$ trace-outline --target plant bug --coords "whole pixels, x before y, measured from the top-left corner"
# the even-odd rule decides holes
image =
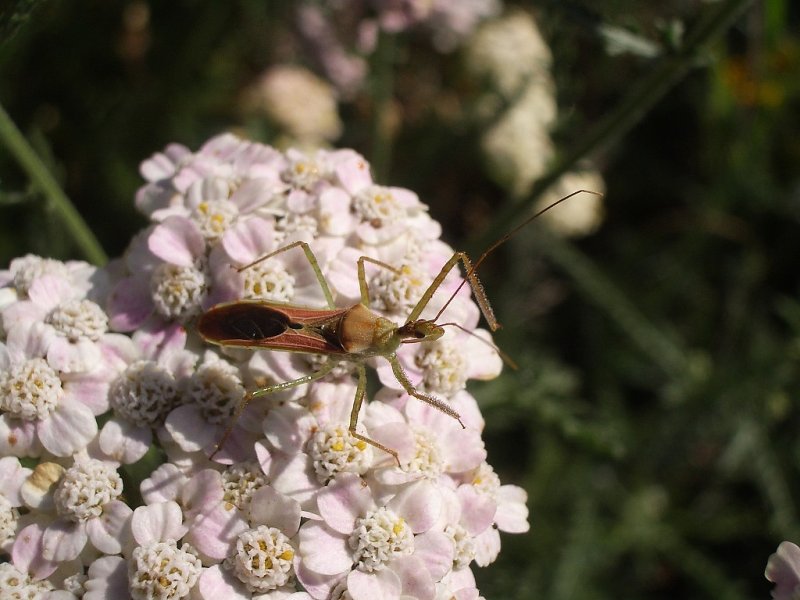
[[[351,436],[388,453],[400,464],[397,452],[357,432],[358,415],[366,393],[366,359],[378,356],[388,361],[397,380],[408,394],[430,405],[455,419],[464,427],[459,414],[445,401],[417,389],[403,369],[395,353],[402,344],[436,341],[443,335],[445,326],[461,327],[454,323],[435,323],[468,281],[480,309],[491,330],[495,331],[500,327],[476,272],[481,263],[495,250],[541,214],[579,193],[600,194],[587,190],[578,190],[556,201],[528,218],[494,243],[473,264],[465,252],[457,252],[446,262],[415,305],[401,326],[371,311],[365,266],[367,262],[399,274],[400,270],[393,266],[366,256],[358,258],[357,265],[361,302],[349,307],[337,308],[328,284],[310,247],[305,242],[297,241],[274,251],[237,270],[242,271],[279,254],[299,247],[303,251],[319,282],[328,306],[325,310],[259,300],[240,300],[216,305],[201,315],[196,329],[206,341],[220,346],[321,354],[330,357],[317,371],[296,379],[268,386],[248,393],[233,417],[234,423],[248,402],[257,397],[285,390],[322,379],[342,360],[355,363],[358,379],[348,427]],[[434,294],[450,272],[461,261],[466,271],[465,277],[432,319],[419,318]],[[223,446],[232,428],[231,424],[224,433],[211,457]]]

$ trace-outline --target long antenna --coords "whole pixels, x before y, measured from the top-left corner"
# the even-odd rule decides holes
[[[602,197],[602,194],[594,191],[581,189],[573,192],[555,201],[526,219],[520,224],[504,235],[490,246],[472,265],[468,270],[465,277],[452,294],[433,319],[433,323],[437,321],[465,284],[469,281],[475,279],[475,274],[478,268],[486,258],[500,246],[506,242],[518,233],[522,229],[542,215],[559,204],[580,193],[587,193]]]

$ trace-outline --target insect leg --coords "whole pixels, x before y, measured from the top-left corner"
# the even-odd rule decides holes
[[[460,251],[454,254],[445,264],[429,286],[407,318],[407,322],[416,321],[429,302],[435,292],[452,269],[461,261],[466,269],[466,278],[472,289],[479,307],[491,330],[495,331],[500,327],[483,287],[467,254]],[[438,318],[452,299],[451,297],[434,320]]]
[[[401,270],[381,261],[366,256],[362,256],[357,260],[359,285],[361,294],[361,304],[368,308],[370,303],[368,286],[366,280],[366,276],[364,263],[369,262],[393,272],[399,275],[403,273]]]
[[[209,458],[212,459],[224,445],[234,426],[249,402],[254,398],[285,390],[315,381],[327,375],[335,366],[337,361],[330,359],[317,371],[299,378],[265,387],[254,391],[247,394],[237,408],[223,434]]]
[[[323,292],[329,308],[335,308],[332,294],[328,285],[327,281],[322,273],[319,263],[308,244],[303,241],[296,241],[265,255],[250,263],[237,269],[240,272],[264,261],[276,255],[287,251],[298,246],[301,247],[309,263],[313,270]]]
[[[352,437],[369,444],[393,456],[398,466],[401,467],[397,452],[376,441],[371,439],[356,432],[358,417],[365,395],[367,376],[365,366],[358,364],[358,381],[356,393],[351,411],[348,431]]]
[[[457,420],[462,427],[465,428],[459,414],[446,402],[429,394],[418,391],[409,379],[402,367],[395,354],[386,357],[390,363],[394,374],[397,380],[408,394],[428,404]]]

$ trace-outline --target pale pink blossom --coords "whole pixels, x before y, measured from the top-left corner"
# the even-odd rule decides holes
[[[17,337],[7,345],[0,342],[0,407],[4,411],[0,418],[0,450],[4,455],[39,456],[44,449],[56,456],[66,457],[86,447],[97,434],[96,414],[100,414],[107,409],[106,393],[108,388],[107,373],[101,369],[98,373],[59,373],[43,359],[39,338],[35,336],[36,326],[24,330],[24,340]]]
[[[184,328],[175,323],[166,327],[159,327],[154,330],[139,329],[128,343],[118,345],[115,349],[117,360],[126,366],[111,383],[108,394],[114,414],[103,427],[98,440],[103,456],[125,464],[134,462],[143,456],[152,442],[152,430],[163,425],[164,419],[179,402],[180,383],[192,373],[197,355],[185,349],[187,334]]]
[[[774,600],[793,600],[800,592],[800,548],[794,543],[784,540],[778,547],[777,551],[769,557],[768,563],[765,572],[765,578],[776,585],[770,594]]]
[[[340,473],[332,483],[318,493],[317,502],[322,520],[307,521],[299,531],[299,559],[296,569],[299,580],[314,598],[324,598],[335,589],[340,593],[345,589],[356,600],[380,597],[390,599],[405,596],[417,598],[433,598],[434,586],[451,568],[453,557],[452,543],[444,534],[430,530],[438,518],[441,504],[430,483],[418,482],[405,488],[384,505],[378,507],[365,480],[352,473]]]
[[[132,511],[123,501],[118,500],[123,488],[121,477],[111,465],[92,459],[77,462],[65,471],[53,492],[53,500],[58,517],[45,528],[42,543],[42,554],[45,559],[60,562],[76,559],[89,541],[96,550],[106,554],[117,554],[121,552],[125,541],[126,530]]]

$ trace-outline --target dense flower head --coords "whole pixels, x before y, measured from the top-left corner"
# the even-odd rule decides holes
[[[480,410],[468,390],[470,379],[493,379],[503,363],[488,331],[479,328],[480,311],[457,268],[439,273],[453,255],[422,200],[413,191],[374,182],[367,161],[353,150],[282,151],[224,133],[195,151],[173,144],[141,164],[146,182],[136,195],[136,207],[151,221],[131,242],[123,258],[103,269],[26,255],[0,274],[2,331],[0,338],[0,546],[11,554],[0,575],[0,591],[34,597],[49,590],[90,598],[229,598],[278,597],[421,598],[477,596],[471,567],[492,563],[500,548],[499,531],[519,533],[528,530],[525,491],[502,484],[486,461]],[[458,324],[413,343],[365,339],[358,319],[395,331],[425,298],[415,318]],[[295,332],[298,354],[275,351],[258,341]],[[119,468],[140,461],[153,469],[134,490]],[[298,312],[329,315],[322,325],[300,325]],[[366,385],[366,367],[377,368],[380,389],[373,393]],[[210,323],[199,335],[198,317],[217,304]],[[22,466],[16,456],[40,458],[33,470]],[[427,288],[441,274],[437,290]],[[233,349],[229,337],[243,341]]]

